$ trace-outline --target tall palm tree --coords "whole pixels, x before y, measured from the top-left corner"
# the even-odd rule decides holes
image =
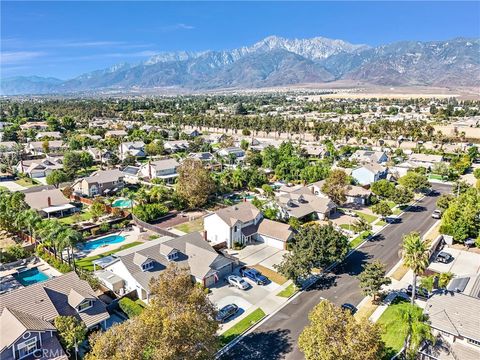
[[[406,266],[410,268],[413,272],[413,281],[412,285],[413,289],[412,293],[411,304],[413,305],[415,300],[417,275],[423,273],[428,266],[429,262],[429,253],[428,244],[422,241],[419,234],[416,232],[412,232],[404,236],[402,248],[403,248],[402,255],[403,261]]]
[[[406,358],[412,360],[416,358],[418,349],[424,340],[434,341],[430,326],[427,323],[427,317],[421,308],[415,305],[410,305],[407,307],[403,307],[399,308],[400,317],[405,326],[403,328],[403,335],[405,338],[404,349]]]

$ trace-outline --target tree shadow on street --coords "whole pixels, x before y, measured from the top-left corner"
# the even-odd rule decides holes
[[[239,342],[226,354],[222,355],[221,360],[255,360],[259,359],[272,360],[284,359],[285,355],[292,351],[293,347],[293,342],[290,336],[290,330],[271,330],[266,331],[254,332],[247,335]]]

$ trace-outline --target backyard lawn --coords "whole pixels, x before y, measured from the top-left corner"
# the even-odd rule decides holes
[[[294,283],[291,284],[277,294],[277,296],[282,297],[288,298],[295,294],[298,290]]]
[[[185,233],[190,233],[204,230],[203,222],[203,218],[199,218],[195,220],[194,220],[175,226],[174,228],[181,231]]]
[[[90,220],[92,218],[92,214],[88,211],[83,211],[78,213],[62,218],[59,219],[60,222],[69,225],[74,224],[78,222]]]
[[[397,353],[402,349],[405,339],[403,335],[406,325],[401,319],[400,311],[409,307],[410,303],[404,300],[395,300],[385,311],[378,320],[378,324],[382,325],[383,329],[382,338],[386,345],[387,351],[389,352],[388,357],[389,358]]]
[[[142,244],[142,242],[131,242],[133,243],[126,244],[114,250],[110,251],[97,255],[89,257],[86,257],[79,260],[76,260],[76,266],[80,267],[85,270],[89,271],[93,271],[94,269],[93,261],[113,254],[122,250],[124,250],[137,245]]]
[[[240,335],[250,327],[257,323],[266,316],[262,308],[258,308],[236,324],[232,327],[220,335],[220,339],[222,346],[227,344]]]
[[[259,271],[265,276],[269,278],[272,281],[280,285],[282,285],[289,280],[280,274],[268,268],[258,264],[253,266],[251,267],[254,268]]]
[[[377,218],[376,216],[369,214],[364,213],[359,211],[354,211],[358,216],[362,218],[369,223],[370,223],[374,222]]]

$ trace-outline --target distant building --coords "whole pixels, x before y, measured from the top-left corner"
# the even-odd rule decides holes
[[[99,195],[105,195],[116,192],[124,187],[124,180],[125,174],[121,171],[117,169],[105,170],[98,171],[91,175],[91,176],[79,179],[73,183],[72,187],[74,192],[91,197]]]
[[[370,163],[353,169],[351,175],[359,184],[363,186],[367,185],[371,185],[372,183],[382,179],[386,178],[387,174],[387,168],[384,167],[376,163]]]

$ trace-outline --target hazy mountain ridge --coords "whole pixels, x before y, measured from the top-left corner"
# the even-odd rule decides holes
[[[60,93],[95,90],[170,87],[178,87],[194,89],[236,88],[251,88],[277,86],[305,83],[321,83],[342,79],[348,79],[390,86],[414,85],[451,86],[477,86],[480,82],[480,39],[466,39],[460,38],[447,41],[435,41],[429,42],[407,41],[372,47],[319,37],[308,39],[288,39],[270,36],[248,47],[243,47],[227,51],[216,51],[161,53],[139,64],[122,63],[109,68],[88,73],[67,81],[49,78],[45,79],[38,77],[19,77],[2,80],[1,89],[3,94],[52,93]]]

